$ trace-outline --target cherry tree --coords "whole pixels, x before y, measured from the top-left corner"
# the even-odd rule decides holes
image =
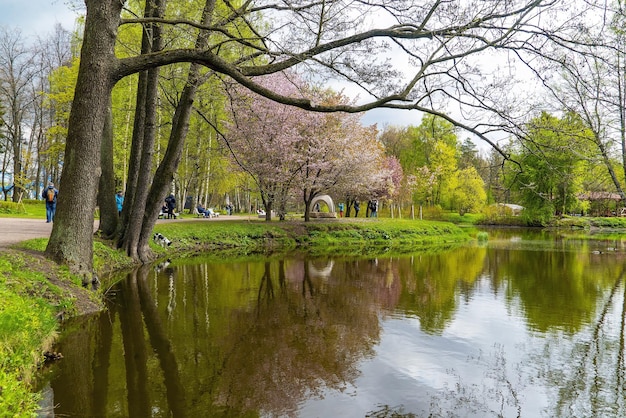
[[[303,166],[298,177],[298,187],[305,205],[305,221],[311,220],[309,215],[313,199],[320,194],[329,193],[348,198],[348,206],[357,195],[365,194],[372,185],[377,183],[376,177],[381,169],[384,156],[383,148],[376,139],[377,131],[375,126],[362,127],[359,115],[338,112],[331,114],[319,114],[314,117],[313,122],[308,129],[304,131]],[[328,90],[315,92],[318,102],[327,105],[349,104],[351,100],[343,94]]]
[[[271,220],[272,212],[278,204],[282,218],[284,214],[284,204],[292,185],[303,165],[303,157],[301,151],[303,138],[300,133],[310,125],[313,118],[306,112],[297,108],[280,104],[242,88],[234,88],[231,95],[231,114],[232,122],[228,122],[228,131],[224,137],[237,164],[252,177],[260,193],[267,220]],[[261,83],[268,88],[286,95],[298,95],[300,90],[295,81],[289,79],[283,72],[262,78]]]

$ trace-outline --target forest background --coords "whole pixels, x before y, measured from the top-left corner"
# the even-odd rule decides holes
[[[80,147],[68,143],[76,99],[89,100],[84,94],[75,98],[90,19],[79,19],[73,32],[58,26],[34,45],[27,44],[15,28],[4,27],[0,33],[1,179],[4,201],[36,198],[48,179],[59,185],[70,209],[60,199],[60,226],[52,234],[48,255],[88,275],[90,254],[77,253],[85,238],[70,237],[78,222],[76,208],[84,204],[87,214],[97,202],[102,217],[102,235],[118,241],[131,257],[146,261],[150,258],[146,243],[164,194],[174,193],[178,202],[220,208],[231,203],[239,213],[263,207],[270,218],[273,209],[281,219],[290,211],[306,213],[314,196],[329,193],[337,202],[345,202],[349,215],[355,201],[375,200],[406,215],[416,205],[429,217],[445,211],[483,213],[490,221],[511,210],[496,203],[522,204],[521,222],[538,225],[562,215],[619,214],[624,197],[625,137],[623,11],[620,4],[586,2],[574,6],[556,1],[495,2],[490,6],[472,7],[471,1],[445,9],[438,1],[418,8],[423,26],[392,25],[379,34],[367,32],[369,10],[357,15],[352,3],[334,2],[328,11],[309,5],[311,13],[295,12],[302,26],[317,21],[319,41],[308,51],[317,58],[327,34],[345,35],[344,49],[317,62],[323,68],[306,72],[287,58],[274,64],[272,53],[259,60],[253,52],[277,39],[256,33],[258,27],[267,26],[279,8],[261,14],[259,9],[244,9],[256,20],[226,21],[210,29],[221,36],[217,41],[203,36],[201,18],[226,16],[231,3],[208,2],[201,17],[198,4],[128,2],[116,13],[124,18],[115,36],[115,56],[122,62],[191,43],[202,49],[214,41],[215,61],[191,53],[184,59],[167,57],[167,65],[157,62],[118,66],[108,112],[94,106],[95,114],[82,114],[84,127],[90,117],[96,126],[99,160],[92,175],[62,181],[62,171],[73,162],[94,166],[94,160],[86,153],[70,159],[67,150],[78,151]],[[419,112],[420,124],[405,126],[363,124],[359,112],[378,108]],[[396,70],[384,66],[399,53],[388,45],[364,42],[385,36],[410,53]],[[131,208],[118,219],[112,200],[116,190],[126,190]],[[408,38],[437,44],[423,58],[402,43]],[[220,60],[232,63],[254,62],[254,70],[234,72]],[[392,82],[408,72],[407,68],[418,71],[403,90]],[[380,5],[397,19],[409,16],[408,10]],[[133,156],[136,137],[153,138],[143,144],[145,152]],[[99,179],[98,198],[85,186]],[[339,10],[352,12],[335,27]],[[337,83],[339,74],[357,86]],[[235,48],[224,41],[237,34]],[[182,115],[181,103],[192,103]],[[159,26],[167,16],[172,26]],[[479,151],[476,140],[489,145]]]

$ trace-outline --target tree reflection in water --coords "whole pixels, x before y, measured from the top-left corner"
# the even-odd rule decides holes
[[[559,416],[619,417],[626,416],[624,377],[624,347],[626,312],[626,286],[623,279],[626,273],[622,271],[607,297],[593,325],[588,332],[580,336],[569,352],[562,352],[564,361],[561,368],[553,367],[545,373],[552,386],[559,389],[556,393],[556,410]],[[619,326],[613,322],[617,317],[616,313],[620,316]]]
[[[344,413],[360,408],[353,416],[396,417],[626,416],[624,385],[625,314],[624,251],[598,257],[586,242],[577,246],[560,238],[551,246],[543,239],[540,252],[522,240],[491,240],[486,246],[396,258],[319,260],[302,258],[226,264],[181,259],[164,269],[139,268],[120,283],[108,310],[89,320],[71,322],[57,349],[66,357],[50,370],[58,416],[324,416],[320,411]]]
[[[206,416],[207,412],[237,416],[264,414],[287,416],[295,414],[302,399],[320,394],[323,389],[344,390],[358,375],[357,362],[370,354],[380,331],[377,311],[370,308],[379,295],[370,283],[355,271],[349,276],[337,277],[331,274],[332,267],[320,270],[311,260],[301,259],[286,263],[282,260],[243,264],[234,274],[222,266],[200,264],[155,271],[143,266],[122,281],[108,310],[87,321],[77,322],[71,333],[60,343],[66,359],[81,358],[85,360],[62,362],[56,371],[60,376],[52,380],[58,415],[80,416]],[[64,387],[68,380],[78,383],[78,389]],[[353,304],[354,298],[372,302]],[[227,279],[214,280],[222,274],[229,274]]]

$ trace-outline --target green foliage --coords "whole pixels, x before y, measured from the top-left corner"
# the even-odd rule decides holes
[[[50,76],[50,91],[46,95],[45,106],[54,111],[54,120],[47,133],[48,142],[45,143],[40,155],[47,159],[42,162],[44,166],[56,167],[61,163],[65,147],[70,112],[74,96],[75,86],[78,74],[79,64],[79,59],[75,57],[70,66],[62,66],[55,69]]]
[[[462,215],[456,212],[449,212],[447,213],[442,213],[439,219],[456,224],[468,224],[472,225],[479,224],[484,220],[485,216],[483,213],[466,213]]]
[[[583,191],[583,180],[589,169],[587,156],[591,155],[591,134],[576,115],[569,114],[560,119],[544,113],[528,124],[528,137],[512,158],[521,164],[521,172],[516,170],[510,174],[509,184],[513,191],[517,192],[521,204],[526,207],[523,215],[528,222],[543,224],[549,223],[555,214],[567,214],[579,208],[577,196]]]
[[[413,204],[421,204],[427,207],[440,206],[446,209],[457,210],[461,215],[467,212],[478,213],[487,200],[484,180],[478,170],[482,160],[478,157],[476,147],[469,139],[459,143],[455,127],[443,118],[427,115],[418,127],[410,127],[403,131],[396,129],[386,129],[381,136],[381,141],[385,144],[387,152],[396,157],[400,162],[405,178],[400,200],[411,200]],[[485,173],[484,178],[494,178],[489,173]]]
[[[486,201],[486,194],[483,181],[474,167],[470,167],[457,171],[457,185],[452,194],[452,200],[460,215],[470,212],[479,213]]]
[[[422,214],[424,219],[437,220],[441,220],[446,219],[446,212],[438,205],[434,205],[436,206],[431,206],[422,208]]]
[[[407,134],[410,139],[411,146],[405,149],[398,157],[405,172],[413,173],[417,168],[424,166],[432,167],[435,158],[437,144],[442,144],[451,149],[456,149],[457,141],[456,128],[446,120],[432,115],[425,115],[419,127],[408,127]]]
[[[483,208],[481,219],[476,223],[488,225],[504,225],[527,226],[527,221],[521,216],[515,216],[511,208],[501,205],[493,204]]]
[[[553,221],[555,212],[554,207],[551,202],[541,201],[537,201],[537,203],[541,202],[541,205],[532,205],[524,210],[520,216],[528,226],[547,226]]]
[[[554,225],[558,227],[563,227],[575,229],[589,229],[591,225],[590,219],[589,218],[565,216],[555,221]]]

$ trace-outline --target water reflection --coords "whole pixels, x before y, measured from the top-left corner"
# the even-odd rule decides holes
[[[609,242],[591,243],[544,233],[530,237],[519,231],[494,233],[487,246],[470,246],[432,254],[422,253],[400,258],[356,259],[316,259],[298,258],[221,264],[182,260],[158,268],[144,267],[129,275],[118,285],[105,313],[69,324],[56,350],[63,352],[64,360],[46,372],[57,416],[177,416],[384,416],[623,416],[624,404],[625,253]],[[613,245],[611,252],[598,250]]]

